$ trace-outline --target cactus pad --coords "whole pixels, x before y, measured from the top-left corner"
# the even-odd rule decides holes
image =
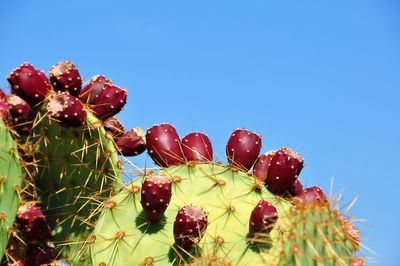
[[[2,121],[0,119],[0,258],[3,256],[8,240],[10,233],[8,230],[13,225],[20,202],[20,188],[22,181],[22,169],[19,160],[17,145],[12,138],[10,133]]]
[[[216,164],[211,163],[192,166],[183,165],[170,167],[159,172],[173,180],[173,189],[171,201],[168,208],[160,222],[151,224],[146,220],[140,204],[142,180],[138,179],[120,193],[106,202],[103,211],[92,236],[94,242],[90,244],[91,255],[94,260],[93,265],[123,265],[129,262],[130,265],[144,265],[148,261],[153,261],[155,265],[183,264],[208,257],[212,257],[216,260],[237,262],[241,265],[257,265],[277,260],[269,254],[269,249],[281,236],[286,229],[285,220],[290,208],[290,203],[283,199],[275,196],[264,188],[258,181],[244,173]],[[173,225],[179,209],[187,204],[192,204],[204,209],[208,215],[208,226],[205,234],[191,254],[174,244]],[[248,239],[249,220],[251,213],[261,199],[266,199],[278,209],[279,220],[269,236],[262,239]]]
[[[36,184],[39,197],[42,202],[46,216],[53,230],[53,239],[56,245],[63,248],[63,254],[68,257],[75,256],[73,251],[68,250],[74,248],[74,243],[83,239],[89,234],[97,216],[96,208],[103,199],[111,196],[115,188],[121,184],[121,174],[117,151],[112,140],[107,137],[100,121],[87,111],[86,124],[76,128],[64,128],[44,114],[38,118],[32,136],[33,144],[36,148],[35,155],[38,170]]]

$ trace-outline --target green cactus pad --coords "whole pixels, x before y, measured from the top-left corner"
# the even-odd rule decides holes
[[[100,121],[88,112],[85,125],[77,128],[63,128],[44,114],[37,118],[32,137],[35,148],[35,158],[37,162],[37,169],[36,188],[47,218],[53,230],[53,241],[62,251],[62,255],[68,257],[75,257],[76,243],[83,241],[93,228],[97,218],[97,207],[102,200],[111,196],[116,188],[122,184],[120,164],[117,151],[112,140],[105,132]]]
[[[0,119],[0,261],[3,256],[6,248],[10,233],[8,230],[13,225],[20,202],[20,189],[23,178],[22,177],[22,168],[19,161],[18,148],[11,135],[4,123]]]
[[[269,251],[287,229],[287,217],[291,204],[285,200],[275,196],[268,191],[253,178],[242,172],[233,171],[229,168],[214,164],[199,164],[195,166],[176,166],[164,169],[161,173],[174,181],[171,201],[162,221],[157,224],[148,224],[143,215],[140,199],[141,180],[135,181],[126,189],[105,203],[104,209],[91,238],[93,243],[89,243],[94,265],[146,265],[153,261],[154,265],[160,265],[183,264],[191,262],[206,264],[213,261],[218,263],[231,262],[240,265],[253,265],[276,264],[278,258],[271,256]],[[174,246],[173,225],[178,209],[187,204],[192,204],[204,208],[208,214],[209,223],[206,234],[190,255],[180,251],[179,247]],[[279,219],[269,237],[261,240],[255,240],[252,245],[247,238],[250,215],[254,208],[261,199],[265,199],[271,202],[278,210]]]
[[[291,223],[287,237],[281,240],[282,249],[279,255],[281,259],[278,265],[282,266],[289,265],[294,265],[299,266],[303,265],[318,266],[344,266],[351,265],[352,254],[357,248],[349,237],[345,233],[343,226],[344,225],[337,212],[332,210],[329,204],[321,204],[317,205],[300,205],[293,209],[290,221]]]

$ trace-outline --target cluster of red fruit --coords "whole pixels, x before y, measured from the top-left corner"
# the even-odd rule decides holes
[[[326,198],[319,187],[314,187],[303,190],[303,187],[298,177],[304,165],[304,161],[303,157],[289,148],[283,147],[276,151],[270,151],[259,156],[262,145],[262,140],[260,136],[246,129],[235,129],[231,135],[227,143],[226,148],[227,159],[232,168],[246,172],[253,168],[253,175],[265,184],[270,191],[281,196],[298,196],[304,192],[311,193],[317,201],[326,200]],[[146,135],[146,145],[149,154],[156,164],[165,167],[195,162],[200,163],[213,162],[213,151],[211,142],[206,134],[199,132],[192,132],[185,136],[181,140],[176,130],[172,125],[164,123],[165,124],[155,125],[147,130]]]
[[[46,111],[50,117],[64,127],[80,127],[86,119],[86,107],[102,121],[106,130],[110,132],[121,154],[125,156],[133,156],[139,154],[145,150],[144,135],[140,128],[135,128],[126,132],[122,124],[113,116],[120,112],[127,100],[127,91],[113,84],[111,80],[101,75],[93,77],[87,85],[82,88],[83,82],[77,67],[70,62],[64,61],[52,67],[49,72],[49,78],[42,72],[34,68],[31,64],[25,63],[13,70],[7,78],[11,89],[11,94],[7,96],[4,91],[0,89],[0,118],[20,132],[30,132],[33,121],[43,102],[47,101]]]

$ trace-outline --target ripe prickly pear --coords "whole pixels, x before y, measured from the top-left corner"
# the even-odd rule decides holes
[[[9,107],[9,111],[11,116],[12,121],[10,122],[13,124],[18,124],[26,122],[30,120],[33,120],[33,113],[31,108],[29,104],[17,95],[12,94],[7,97],[7,102]]]
[[[45,241],[49,239],[51,235],[51,231],[48,223],[43,213],[41,207],[37,203],[31,202],[27,202],[19,207],[17,214],[17,222],[23,231],[27,236],[29,238],[39,241]]]
[[[82,80],[77,67],[68,61],[62,61],[56,65],[51,67],[50,71],[50,80],[53,87],[56,91],[67,91],[75,97],[78,97],[81,89],[82,84]]]
[[[209,140],[208,136],[203,133],[197,132],[192,132],[182,138],[182,150],[186,160],[189,161],[205,162],[209,162],[213,161],[213,153],[211,141]]]
[[[268,170],[272,158],[276,152],[277,151],[273,150],[259,156],[255,164],[253,169],[253,173],[255,176],[257,178],[263,182],[265,182],[266,177],[267,179]]]
[[[278,220],[278,215],[277,210],[271,203],[266,200],[261,200],[253,210],[250,217],[249,226],[249,238],[266,238],[266,234],[269,234]]]
[[[86,113],[81,103],[78,99],[71,95],[67,92],[58,92],[53,94],[49,101],[47,106],[47,110],[51,118],[59,122],[62,126],[67,127],[77,127],[82,125],[85,119]]]
[[[173,232],[176,244],[185,250],[190,250],[190,248],[199,242],[205,233],[208,223],[208,217],[206,212],[202,208],[192,205],[188,205],[183,207],[179,210],[174,223]]]
[[[180,139],[176,131],[175,127],[169,124],[161,124],[159,125],[155,125],[147,130],[146,135],[146,143],[148,152],[154,162],[163,167],[180,164],[184,161],[180,143]]]
[[[31,245],[33,246],[29,246],[27,253],[27,256],[25,260],[25,265],[34,266],[48,265],[52,263],[55,259],[56,257],[56,252],[54,248],[47,246]]]
[[[302,183],[298,180],[296,180],[290,188],[289,188],[287,192],[289,196],[290,196],[294,197],[298,195],[303,191],[303,187]]]
[[[117,147],[120,153],[121,154],[125,156],[135,156],[140,154],[146,150],[146,145],[145,132],[140,128],[133,128],[117,139],[116,144]]]
[[[151,175],[145,179],[142,185],[141,196],[141,204],[143,208],[147,220],[153,223],[159,221],[161,217],[164,213],[168,206],[171,198],[172,193],[171,189],[172,184],[171,180],[164,176],[160,175]]]
[[[288,148],[283,147],[276,151],[270,160],[266,180],[265,178],[265,183],[270,191],[277,194],[282,194],[286,192],[293,184],[297,178],[301,171],[304,165],[304,160],[302,156]]]
[[[119,112],[126,103],[127,96],[127,92],[126,90],[111,84],[105,83],[103,88],[96,99],[94,105],[90,107],[91,109],[97,117],[103,120],[113,116]]]
[[[319,186],[315,186],[308,188],[304,189],[301,193],[296,196],[296,201],[300,204],[306,204],[310,205],[315,204],[322,204],[328,202],[328,200],[326,196],[322,190]]]
[[[112,84],[112,81],[101,75],[97,75],[99,76],[95,76],[90,80],[89,84],[84,87],[81,91],[79,95],[79,99],[84,103],[90,104],[94,104],[99,95],[103,89],[106,82],[107,83]]]
[[[260,152],[262,145],[261,141],[261,137],[255,133],[245,129],[237,129],[232,133],[230,138],[227,144],[226,151],[229,163],[232,167],[241,168],[248,170],[252,167],[256,160]]]
[[[104,129],[108,132],[110,132],[112,137],[115,138],[121,137],[124,134],[125,130],[124,126],[122,124],[119,120],[114,117],[109,117],[111,118],[106,119],[103,124]]]
[[[29,104],[33,107],[44,100],[46,96],[51,89],[51,85],[49,81],[43,72],[36,70],[31,64],[25,63],[20,66],[16,68],[13,72],[11,72],[7,78],[12,88],[12,92],[19,96],[23,99]]]

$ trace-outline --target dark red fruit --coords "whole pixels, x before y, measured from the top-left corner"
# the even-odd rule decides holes
[[[192,132],[182,138],[182,150],[185,157],[187,161],[209,162],[213,160],[213,154],[212,145],[207,135],[203,133],[197,132]]]
[[[10,116],[9,111],[9,107],[7,102],[0,100],[0,118],[1,120],[6,121],[8,120]]]
[[[0,101],[1,101],[7,97],[6,93],[0,88]]]
[[[33,113],[31,108],[29,104],[17,95],[12,94],[7,97],[7,102],[9,107],[9,111],[11,116],[12,121],[12,124],[19,124],[24,123],[28,121],[33,120]]]
[[[265,179],[265,183],[270,191],[276,194],[282,194],[290,188],[293,184],[297,178],[301,171],[304,165],[304,160],[302,156],[288,148],[283,147],[276,151],[271,159],[270,164],[268,168],[267,178]]]
[[[160,175],[151,175],[145,179],[142,185],[141,198],[141,204],[143,208],[147,220],[153,223],[159,221],[161,217],[164,213],[168,206],[171,198],[172,192],[172,184],[171,180],[164,176]]]
[[[57,92],[51,97],[48,103],[47,108],[50,117],[58,121],[62,126],[67,127],[77,127],[82,125],[85,119],[86,115],[84,108],[80,101],[76,98],[67,92]]]
[[[148,152],[154,162],[163,167],[167,167],[171,165],[178,165],[184,163],[183,155],[181,150],[180,139],[176,131],[175,127],[169,124],[162,124],[158,125],[155,125],[146,131],[146,142]]]
[[[307,188],[303,190],[300,194],[296,196],[296,200],[299,204],[316,205],[323,204],[327,202],[328,202],[328,200],[326,196],[320,187],[316,186],[308,188]]]
[[[106,119],[103,124],[104,128],[107,132],[110,132],[113,138],[117,138],[122,136],[124,134],[125,130],[124,126],[122,124],[119,120],[114,117],[109,117],[111,118]]]
[[[261,200],[253,210],[250,217],[249,226],[249,237],[254,238],[259,238],[257,237],[265,238],[265,235],[271,232],[278,219],[278,215],[277,210],[272,204],[265,200]]]
[[[135,156],[140,154],[146,150],[146,145],[145,132],[140,128],[134,128],[125,133],[125,134],[117,139],[116,144],[120,153],[121,154],[125,156]]]
[[[259,156],[254,166],[253,173],[255,177],[261,181],[265,182],[265,180],[267,177],[268,169],[270,165],[271,160],[276,151],[270,151],[260,156]]]
[[[51,235],[51,231],[48,223],[42,211],[41,207],[37,204],[33,202],[29,202],[20,206],[17,213],[17,222],[19,226],[23,231],[27,237],[39,241],[44,241],[49,240]]]
[[[72,64],[72,62],[67,61],[63,61],[54,66],[50,70],[50,80],[53,87],[56,91],[68,91],[72,96],[78,97],[82,86],[82,80],[77,67]]]
[[[113,116],[119,112],[126,103],[127,96],[127,92],[126,90],[111,84],[105,82],[104,87],[96,99],[94,104],[91,108],[95,115],[101,119],[104,120],[108,118]]]
[[[298,180],[296,180],[293,185],[289,188],[288,193],[288,195],[293,197],[298,195],[303,192],[303,187],[302,183]]]
[[[177,215],[175,219],[173,231],[174,235],[175,242],[177,245],[185,250],[189,250],[193,245],[198,243],[201,239],[205,233],[206,229],[208,225],[208,217],[206,212],[201,208],[192,205],[188,205],[183,207],[179,210]]]
[[[25,63],[18,67],[12,72],[11,72],[7,78],[12,88],[12,92],[19,96],[32,106],[32,107],[43,101],[48,93],[52,88],[50,83],[44,73],[35,69],[31,64]]]
[[[25,261],[25,265],[34,266],[47,265],[53,262],[56,258],[56,251],[54,248],[46,246],[42,246],[32,245],[33,246],[29,246],[27,254]]]
[[[85,86],[82,90],[79,95],[79,98],[83,103],[94,104],[96,99],[103,89],[106,82],[107,83],[112,84],[112,81],[101,75],[97,75],[99,76],[94,76],[90,81],[88,85]]]
[[[260,152],[262,146],[261,141],[261,137],[258,135],[245,129],[236,129],[232,134],[227,144],[226,151],[228,159],[230,165],[234,167],[244,168],[245,170],[249,170],[253,165],[257,159]]]

